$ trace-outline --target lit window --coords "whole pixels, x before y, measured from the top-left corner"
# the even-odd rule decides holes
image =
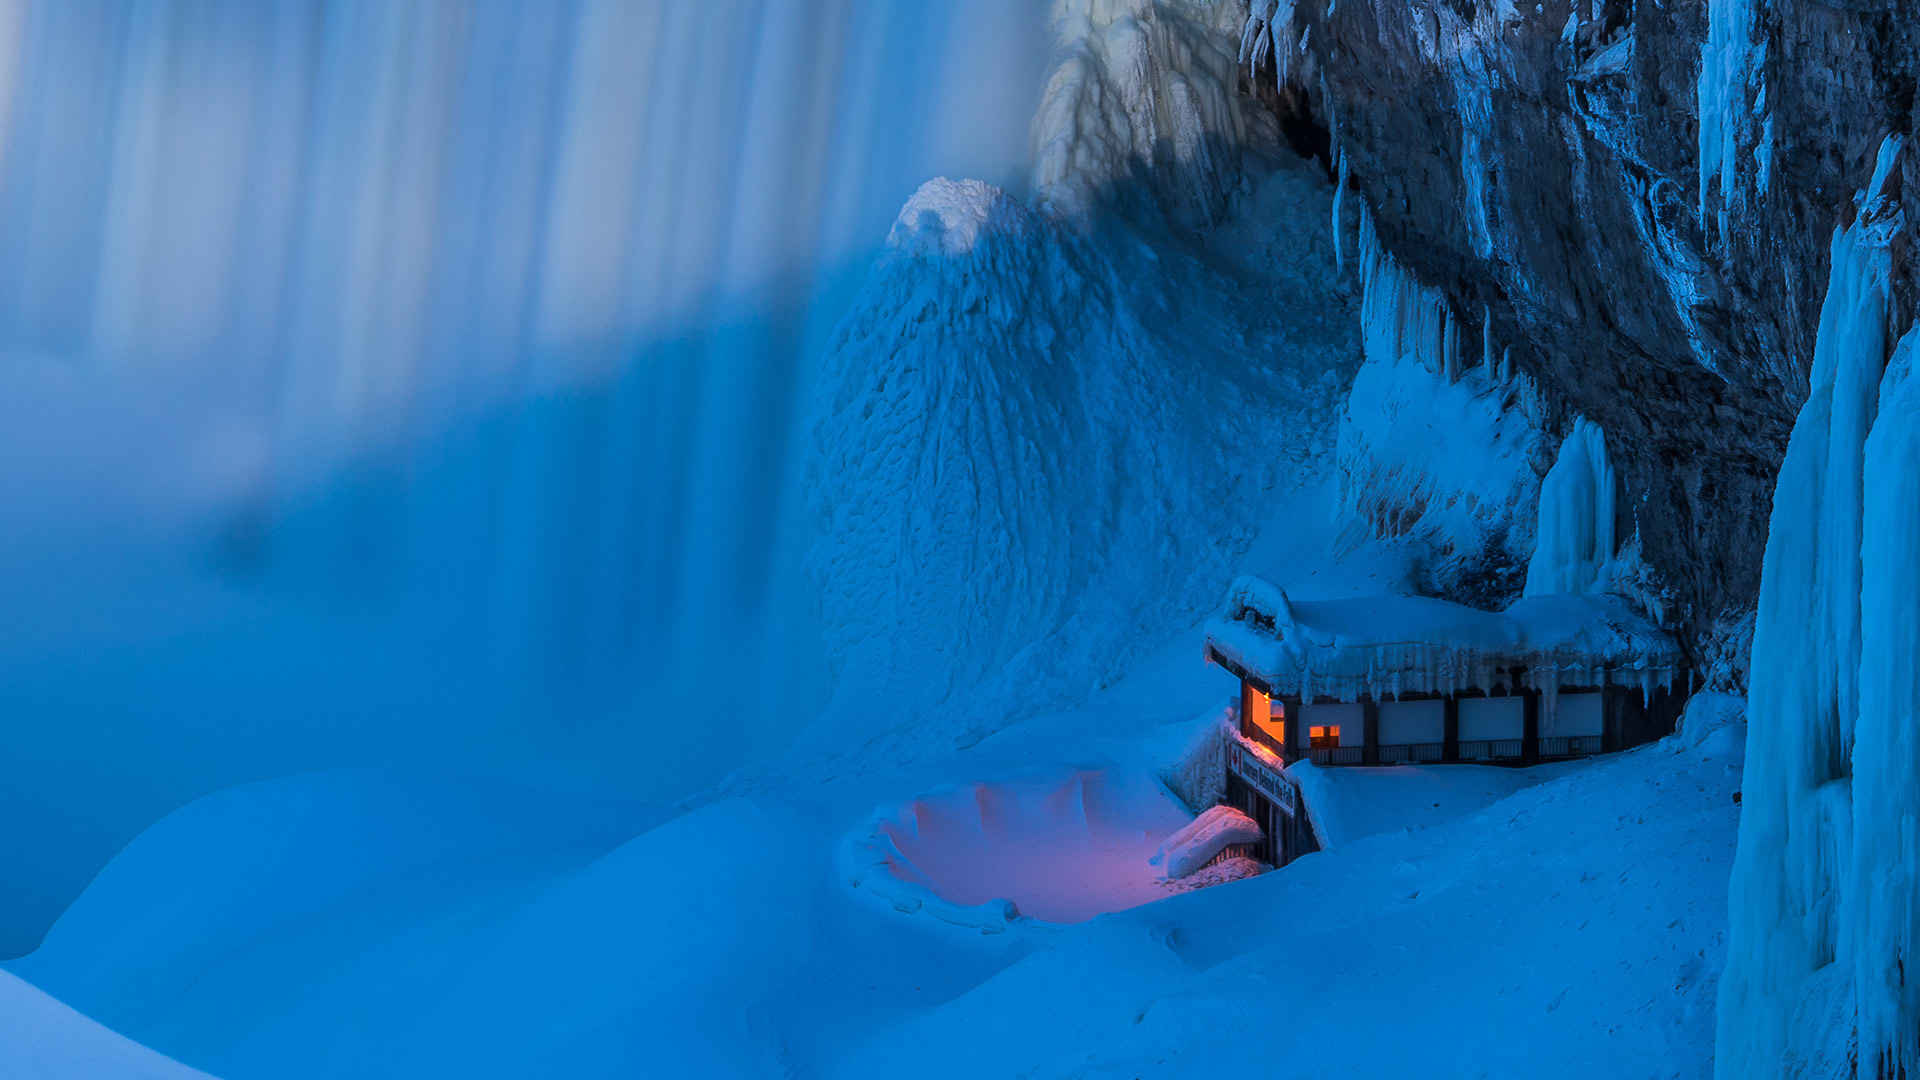
[[[1310,745],[1314,748],[1338,747],[1340,740],[1340,725],[1315,725],[1310,727]]]

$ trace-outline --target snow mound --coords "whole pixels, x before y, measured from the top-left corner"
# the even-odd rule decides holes
[[[883,252],[839,329],[808,414],[806,568],[817,591],[822,640],[835,683],[828,713],[800,734],[799,753],[838,756],[882,732],[912,754],[940,730],[942,749],[969,744],[1121,675],[1140,643],[1211,608],[1277,499],[1323,471],[1331,440],[1326,426],[1356,356],[1352,330],[1330,289],[1324,235],[1288,218],[1240,223],[1267,243],[1296,240],[1282,278],[1249,265],[1245,279],[1219,272],[1222,262],[1179,244],[1148,249],[1133,236],[1081,235],[1035,213],[1022,221],[997,193],[935,184],[914,198],[899,246]],[[1300,169],[1273,174],[1262,196],[1280,206],[1326,199],[1322,178]],[[928,708],[946,709],[940,726],[913,723]],[[971,244],[961,259],[932,244],[937,224],[939,244]],[[1296,318],[1293,308],[1331,313],[1324,319]]]
[[[1437,827],[1479,811],[1522,790],[1586,766],[1587,762],[1552,764],[1521,769],[1459,764],[1436,766],[1339,767],[1323,768],[1304,760],[1288,767],[1287,771],[1300,787],[1302,802],[1308,809],[1317,843],[1323,851],[1351,844],[1373,835],[1410,833]]]
[[[903,206],[886,239],[889,247],[915,254],[959,256],[975,250],[983,233],[993,230],[1022,232],[1030,215],[1026,208],[1001,189],[978,180],[938,178],[925,182]]]
[[[1265,836],[1259,825],[1241,811],[1228,806],[1213,806],[1168,838],[1150,860],[1150,864],[1160,867],[1162,879],[1183,879],[1200,870],[1229,846],[1259,843]]]
[[[943,921],[989,933],[1002,931],[1022,920],[1066,925],[1163,897],[1149,862],[1158,839],[1186,822],[1186,810],[1150,776],[1078,769],[1064,775],[1034,775],[1001,782],[959,785],[925,794],[900,806],[878,810],[863,829],[843,843],[841,870],[848,883],[906,913],[925,913]]]

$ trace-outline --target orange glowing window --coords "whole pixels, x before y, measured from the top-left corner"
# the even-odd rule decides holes
[[[1322,748],[1337,747],[1340,742],[1340,725],[1315,725],[1310,727],[1310,745],[1314,748]]]
[[[1248,684],[1244,686],[1243,707],[1247,718],[1253,727],[1281,746],[1285,746],[1284,705]]]

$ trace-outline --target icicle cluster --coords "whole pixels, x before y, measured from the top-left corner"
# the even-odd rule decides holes
[[[1608,460],[1604,433],[1593,423],[1581,417],[1563,444],[1559,457],[1541,485],[1536,548],[1529,563],[1524,596],[1587,592],[1596,585],[1602,566],[1612,557],[1615,547],[1615,473]]]
[[[1304,40],[1297,39],[1293,26],[1295,0],[1253,0],[1242,33],[1238,61],[1247,66],[1250,77],[1257,77],[1258,69],[1270,59],[1274,65],[1276,87],[1284,89],[1293,70],[1295,50],[1305,46]]]
[[[1853,225],[1835,231],[1808,398],[1796,423],[1775,492],[1753,643],[1747,759],[1739,847],[1730,887],[1729,959],[1720,990],[1717,1068],[1724,1077],[1770,1074],[1785,1061],[1807,1062],[1809,1075],[1846,1064],[1848,987],[1859,1026],[1858,1063],[1862,1075],[1915,1075],[1920,999],[1914,989],[1916,829],[1920,774],[1912,724],[1920,702],[1913,666],[1920,615],[1914,604],[1920,552],[1914,538],[1920,507],[1915,478],[1911,333],[1883,379],[1892,260],[1887,246],[1904,224],[1898,201],[1886,192],[1901,140],[1887,139]]]
[[[1362,208],[1357,229],[1357,252],[1362,282],[1362,324],[1364,353],[1370,362],[1417,363],[1450,382],[1456,380],[1460,370],[1459,331],[1449,305],[1442,291],[1422,284],[1412,274],[1401,267],[1381,245],[1371,213]]]
[[[1646,696],[1673,682],[1679,657],[1672,641],[1618,597],[1561,595],[1521,599],[1503,612],[1488,612],[1433,598],[1395,595],[1287,604],[1276,588],[1252,589],[1245,578],[1237,584],[1222,615],[1206,623],[1207,640],[1214,649],[1282,694],[1355,701],[1366,695],[1380,700],[1410,693],[1453,693],[1472,688],[1511,689],[1513,669],[1524,669],[1523,684],[1549,694],[1564,686],[1639,685]],[[1277,598],[1264,604],[1247,602],[1262,596]]]

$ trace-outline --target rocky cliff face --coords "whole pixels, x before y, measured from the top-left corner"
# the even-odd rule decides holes
[[[1326,128],[1350,207],[1364,199],[1386,250],[1426,283],[1444,291],[1469,341],[1485,319],[1495,346],[1538,383],[1561,429],[1581,414],[1603,427],[1622,480],[1619,536],[1638,536],[1673,620],[1705,666],[1724,616],[1750,608],[1757,588],[1773,481],[1807,383],[1833,228],[1851,213],[1852,192],[1866,184],[1883,136],[1915,131],[1914,86],[1920,63],[1920,11],[1901,0],[1726,2],[1627,0],[1516,5],[1506,0],[1333,0],[1328,4],[1254,0],[1243,52],[1249,83],[1293,131]],[[1914,260],[1898,250],[1896,321],[1904,329],[1914,313]],[[1909,220],[1920,221],[1920,182],[1901,185]],[[1701,101],[1708,102],[1709,149],[1702,169]],[[1903,156],[1906,179],[1920,181],[1920,155]]]

